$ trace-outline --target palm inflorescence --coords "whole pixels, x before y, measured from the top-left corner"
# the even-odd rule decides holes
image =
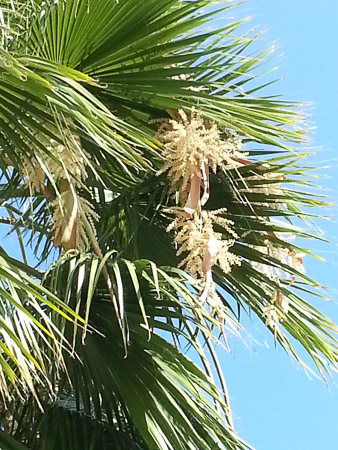
[[[305,127],[299,104],[260,94],[266,82],[260,82],[259,69],[269,51],[249,57],[247,47],[259,36],[252,32],[244,33],[245,20],[232,21],[228,17],[232,2],[160,0],[0,0],[0,194],[3,213],[0,220],[17,238],[21,256],[16,260],[7,248],[0,248],[0,334],[1,448],[25,449],[244,449],[250,447],[235,434],[226,386],[215,346],[228,348],[227,335],[242,336],[241,314],[251,312],[271,331],[271,338],[306,368],[293,343],[299,342],[323,377],[337,361],[336,326],[308,302],[312,294],[318,296],[320,285],[306,275],[302,256],[312,254],[294,238],[318,238],[311,221],[329,204],[313,192],[308,179],[311,168],[301,164],[306,154],[299,150],[305,141]]]

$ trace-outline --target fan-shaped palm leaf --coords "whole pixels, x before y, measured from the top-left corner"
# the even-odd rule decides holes
[[[234,2],[192,1],[87,0],[31,1],[0,0],[0,167],[1,171],[0,202],[7,207],[0,221],[17,231],[20,243],[31,246],[40,268],[50,262],[52,248],[60,243],[66,251],[43,272],[1,254],[0,266],[1,297],[0,340],[1,387],[4,394],[13,392],[10,382],[26,396],[24,402],[11,396],[8,401],[9,414],[3,409],[0,444],[8,448],[102,448],[247,448],[234,434],[226,387],[213,345],[219,343],[215,333],[238,333],[240,313],[251,309],[270,329],[276,341],[303,364],[293,347],[293,339],[301,344],[324,375],[329,364],[337,364],[336,326],[301,297],[321,287],[303,273],[301,253],[312,254],[288,237],[317,238],[310,225],[319,210],[329,205],[307,184],[308,170],[292,146],[304,142],[303,118],[296,110],[299,105],[272,97],[256,97],[262,87],[256,79],[267,52],[248,58],[247,47],[258,36],[251,32],[242,36],[239,27],[246,21],[226,21],[222,27],[205,30],[206,25],[234,6]],[[180,198],[171,196],[172,182],[166,173],[156,174],[163,164],[163,140],[157,132],[164,119],[182,122],[183,113],[177,110],[185,110],[188,122],[198,110],[205,129],[217,123],[219,139],[226,141],[231,132],[244,142],[241,159],[236,157],[233,167],[220,168],[210,175],[205,211],[221,210],[219,216],[232,222],[234,241],[231,251],[241,263],[225,273],[216,265],[213,269],[224,324],[199,302],[200,283],[178,267],[182,255],[177,254],[174,231],[167,228]],[[225,242],[229,237],[229,230],[217,223],[213,229]]]

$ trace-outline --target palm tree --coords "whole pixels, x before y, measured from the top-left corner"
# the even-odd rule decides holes
[[[336,326],[302,297],[319,296],[320,285],[304,274],[302,254],[312,255],[290,238],[320,238],[311,221],[328,203],[312,191],[308,172],[313,168],[302,165],[305,128],[298,104],[259,94],[259,68],[268,52],[248,57],[247,48],[258,35],[236,31],[246,21],[223,20],[220,28],[209,27],[235,5],[231,2],[159,0],[0,0],[0,151],[2,223],[17,236],[22,258],[16,259],[0,248],[0,356],[1,420],[0,447],[6,449],[171,449],[250,448],[235,433],[224,379],[214,345],[226,346],[229,333],[241,334],[240,315],[252,311],[271,332],[273,339],[306,368],[294,346],[295,341],[304,348],[323,377],[337,361]]]

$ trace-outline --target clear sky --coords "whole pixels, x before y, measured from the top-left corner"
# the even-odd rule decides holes
[[[221,355],[222,365],[228,384],[236,429],[238,433],[258,450],[338,450],[338,375],[327,385],[313,377],[310,381],[303,371],[279,348],[275,349],[271,336],[256,320],[247,328],[256,341],[247,340],[247,348],[236,338],[230,339],[231,355]],[[269,89],[269,93],[284,94],[287,99],[313,102],[307,110],[311,125],[317,126],[311,133],[309,146],[315,147],[318,152],[311,162],[331,168],[319,172],[318,183],[325,188],[332,201],[336,201],[338,190],[338,160],[337,127],[338,84],[337,80],[338,58],[338,29],[337,24],[338,0],[249,0],[231,13],[237,17],[252,16],[251,25],[267,31],[260,40],[260,48],[275,42],[277,49],[271,59],[278,68],[274,75],[283,79]],[[327,262],[323,263],[306,257],[304,261],[307,273],[328,288],[327,295],[334,301],[330,303],[315,302],[317,306],[338,324],[338,307],[337,303],[338,283],[337,223],[322,220],[320,225],[332,242],[332,246],[309,242]],[[324,211],[337,219],[337,206],[330,211]],[[270,348],[265,345],[265,340]]]

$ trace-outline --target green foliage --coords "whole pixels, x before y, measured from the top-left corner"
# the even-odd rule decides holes
[[[235,435],[225,381],[213,346],[222,344],[221,334],[241,333],[240,314],[251,311],[271,329],[272,337],[303,366],[302,356],[293,347],[297,340],[324,377],[338,361],[337,327],[307,301],[321,286],[302,272],[299,254],[315,255],[290,238],[320,239],[311,223],[327,204],[308,181],[310,168],[302,163],[306,155],[295,150],[304,140],[303,118],[296,110],[302,105],[258,94],[265,84],[259,81],[259,68],[270,51],[249,57],[246,49],[258,35],[241,33],[246,21],[230,22],[225,18],[222,28],[209,27],[215,18],[226,17],[234,2],[159,0],[55,0],[0,1],[0,167],[1,171],[0,202],[7,208],[0,221],[16,231],[23,254],[23,261],[15,261],[2,249],[0,253],[0,391],[7,404],[1,410],[0,447],[6,449],[135,449],[250,448]],[[227,316],[223,325],[198,302],[199,282],[177,267],[179,263],[174,244],[175,232],[166,230],[172,219],[167,207],[176,206],[166,174],[155,175],[162,165],[161,144],[155,137],[159,121],[170,118],[179,108],[189,112],[195,107],[205,120],[216,122],[224,139],[229,131],[241,137],[248,155],[234,168],[210,175],[210,198],[204,210],[222,210],[225,218],[232,220],[237,239],[231,251],[241,258],[241,264],[225,274],[216,266],[212,273]],[[80,185],[81,196],[89,201],[101,218],[85,251],[53,252],[52,202],[63,195],[49,164],[42,164],[47,181],[44,192],[34,192],[23,180],[21,167],[23,159],[45,161],[46,155],[65,171],[69,182],[77,177],[73,167],[65,167],[51,143],[67,146],[67,132],[77,137],[88,177]],[[287,309],[277,302],[275,324],[267,320],[267,307],[276,295],[287,303]],[[32,248],[38,269],[29,266],[24,246]],[[214,230],[228,237],[220,226]],[[296,264],[289,264],[288,256],[295,258]]]

